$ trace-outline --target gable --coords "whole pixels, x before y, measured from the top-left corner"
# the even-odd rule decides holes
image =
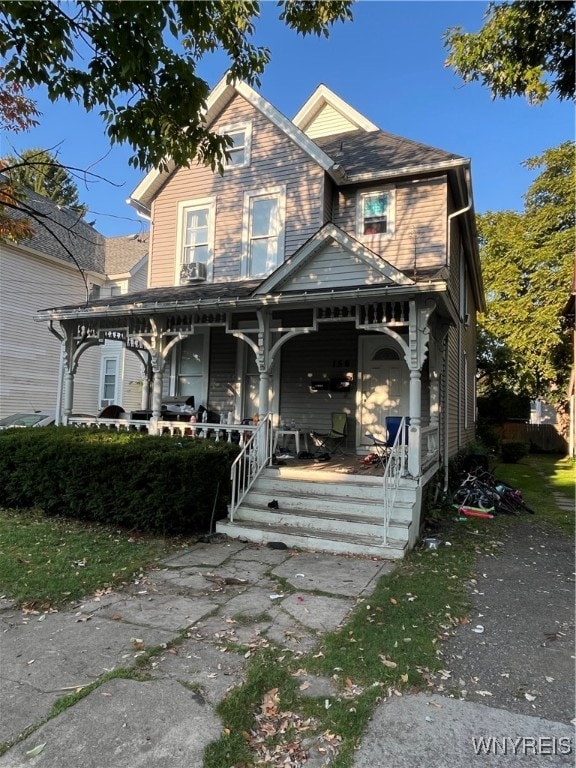
[[[293,123],[312,139],[359,130],[369,132],[377,130],[377,126],[373,124],[324,85],[320,85],[311,96],[293,119]]]
[[[322,290],[360,288],[376,285],[413,285],[414,281],[373,252],[332,224],[328,224],[255,290],[255,296],[272,292],[300,292]]]
[[[224,76],[209,95],[203,121],[206,126],[212,126],[236,95],[240,96],[286,135],[298,147],[325,171],[329,173],[336,179],[342,179],[342,172],[330,157],[295,124],[284,116],[276,108],[244,82],[228,83]],[[143,212],[147,212],[155,196],[173,173],[177,170],[173,161],[168,158],[165,168],[155,168],[150,171],[129,197],[128,202]]]

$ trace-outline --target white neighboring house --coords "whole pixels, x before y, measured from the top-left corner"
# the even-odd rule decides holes
[[[46,333],[46,327],[35,321],[36,311],[57,303],[84,302],[97,296],[115,295],[145,288],[147,278],[148,233],[125,237],[105,238],[75,212],[31,191],[25,202],[32,212],[28,217],[34,233],[33,237],[19,243],[0,243],[0,418],[15,412],[37,410],[60,411],[62,384],[59,373],[60,341],[54,333]],[[141,366],[137,360],[126,361],[126,349],[118,350],[115,342],[107,342],[90,351],[75,381],[75,411],[96,414],[110,398],[127,408],[138,407],[141,401],[140,388],[134,382],[142,378]],[[14,213],[14,217],[25,218],[24,214]]]

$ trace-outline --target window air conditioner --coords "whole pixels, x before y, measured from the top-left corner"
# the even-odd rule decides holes
[[[207,269],[205,263],[195,262],[191,263],[181,265],[180,280],[181,283],[197,283],[205,281],[207,278]]]

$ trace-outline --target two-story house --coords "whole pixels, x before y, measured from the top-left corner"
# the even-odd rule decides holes
[[[448,458],[473,439],[475,427],[475,323],[483,298],[468,159],[384,132],[324,86],[319,87],[291,121],[245,83],[229,84],[223,79],[209,95],[206,126],[232,136],[233,144],[223,176],[200,164],[151,170],[132,194],[131,203],[152,220],[148,289],[139,292],[46,311],[39,317],[59,326],[67,341],[64,375],[68,383],[65,413],[72,413],[74,365],[81,366],[83,350],[112,335],[141,357],[148,383],[150,430],[162,430],[162,403],[193,398],[230,425],[214,434],[229,437],[233,426],[259,413],[259,449],[244,450],[236,476],[229,520],[219,522],[217,529],[258,541],[274,539],[317,548],[400,556],[417,539],[423,489]],[[315,472],[315,486],[283,486],[293,467],[272,468],[273,429],[288,422],[304,433],[330,431],[334,413],[346,414],[346,452],[361,455],[373,450],[368,433],[385,440],[386,417],[397,416],[407,419],[383,479],[349,476]],[[269,511],[264,501],[281,498],[280,509]]]
[[[148,233],[126,237],[105,238],[74,211],[28,189],[23,208],[10,211],[10,216],[28,220],[32,235],[19,243],[0,242],[0,417],[33,410],[52,412],[60,411],[63,385],[61,364],[62,337],[59,331],[47,337],[45,327],[35,322],[38,308],[74,302],[84,306],[88,297],[115,295],[146,287],[147,273]],[[127,407],[140,407],[142,386],[129,383],[139,381],[141,366],[125,353],[125,346],[110,339],[87,352],[76,377],[75,412],[96,414],[109,402],[125,402]]]

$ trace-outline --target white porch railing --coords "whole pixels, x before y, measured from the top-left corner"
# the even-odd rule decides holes
[[[439,426],[436,424],[421,428],[420,436],[421,446],[421,475],[434,464],[438,462],[439,458]]]
[[[237,442],[243,442],[243,436],[255,432],[257,426],[241,424],[216,424],[201,422],[191,422],[164,420],[120,419],[112,419],[93,417],[69,417],[67,424],[81,428],[95,428],[116,431],[129,431],[160,435],[162,434],[174,436],[200,438],[209,438],[216,441]]]
[[[403,416],[395,440],[389,454],[384,471],[383,482],[384,510],[383,533],[383,543],[387,546],[390,519],[397,495],[400,483],[400,479],[408,474],[408,448],[406,420]]]
[[[404,417],[399,427],[395,441],[388,458],[383,476],[384,504],[384,544],[388,543],[388,533],[390,520],[399,489],[401,478],[409,476],[421,478],[430,467],[439,461],[439,428],[437,424],[424,427],[408,427]],[[410,470],[411,463],[417,466],[417,471]]]
[[[263,469],[270,463],[273,451],[273,441],[274,437],[271,417],[269,413],[261,422],[247,441],[233,463],[231,469],[231,500],[229,508],[229,520],[233,522],[235,512]]]

